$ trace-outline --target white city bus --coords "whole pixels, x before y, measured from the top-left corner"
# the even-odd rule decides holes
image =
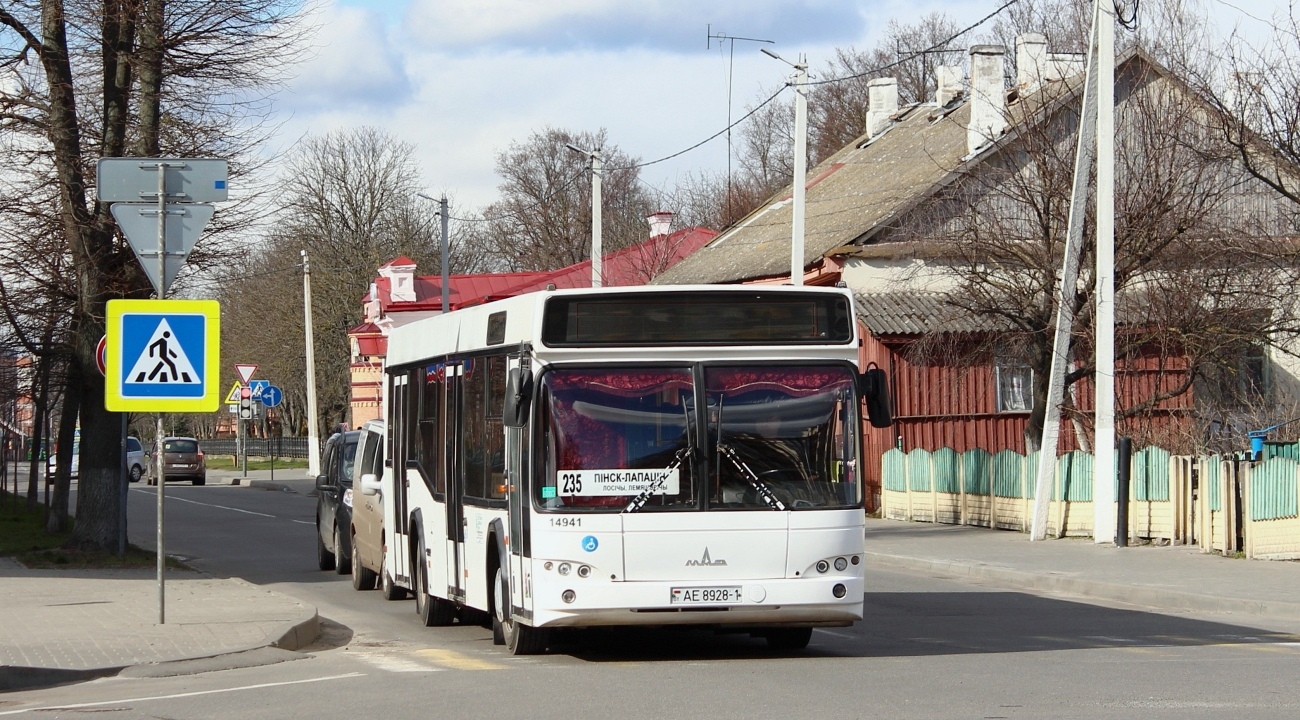
[[[448,625],[466,608],[492,613],[495,640],[517,655],[545,651],[552,628],[631,625],[706,625],[763,635],[774,648],[806,647],[814,626],[846,626],[862,618],[864,539],[860,447],[864,402],[874,426],[890,424],[883,370],[858,371],[859,342],[849,292],[834,288],[686,286],[537,292],[417,321],[391,331],[386,372],[389,451],[381,487],[386,498],[384,574],[417,596],[417,610],[426,625]]]

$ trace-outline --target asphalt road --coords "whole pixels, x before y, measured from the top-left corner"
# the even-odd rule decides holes
[[[315,506],[304,480],[301,494],[219,486],[169,486],[167,548],[209,572],[234,575],[315,604],[328,622],[321,642],[301,653],[271,653],[247,659],[231,658],[171,670],[189,673],[170,677],[120,677],[42,691],[36,706],[22,692],[0,697],[0,717],[8,711],[49,715],[112,711],[114,717],[186,718],[402,717],[671,718],[909,717],[913,718],[1294,718],[1300,711],[1300,647],[1287,632],[1235,625],[1209,616],[1163,615],[1135,608],[1109,607],[926,576],[869,570],[865,620],[852,628],[817,630],[807,651],[775,654],[759,639],[694,631],[605,631],[576,634],[547,656],[515,658],[491,644],[490,632],[474,625],[424,629],[416,621],[412,601],[384,602],[376,592],[353,592],[346,576],[316,571],[312,530]],[[152,545],[153,488],[138,487],[131,492],[132,540],[143,546]]]

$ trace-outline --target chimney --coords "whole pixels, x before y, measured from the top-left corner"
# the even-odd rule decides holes
[[[1040,84],[1048,79],[1047,74],[1048,56],[1047,41],[1044,35],[1037,33],[1024,33],[1017,38],[1015,62],[1016,66],[1016,83],[1018,87],[1027,88]]]
[[[961,96],[962,88],[963,72],[961,66],[947,66],[941,65],[936,67],[936,105],[941,108],[946,106],[955,99]]]
[[[649,224],[649,237],[653,238],[669,234],[674,214],[668,211],[658,211],[646,217]]]
[[[874,137],[887,128],[890,122],[890,117],[898,111],[899,99],[897,80],[891,77],[873,79],[868,82],[869,103],[866,115],[866,132],[869,137]]]
[[[975,45],[970,48],[971,117],[968,127],[968,154],[973,154],[999,137],[1006,126],[1005,111],[1005,90],[1003,77],[1005,48],[998,45]]]

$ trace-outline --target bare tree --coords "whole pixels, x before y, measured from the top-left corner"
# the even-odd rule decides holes
[[[62,409],[60,443],[68,448],[79,416],[83,440],[73,545],[90,550],[115,548],[120,515],[118,439],[120,419],[97,402],[81,401],[104,396],[104,381],[95,368],[96,345],[104,330],[105,302],[116,297],[146,297],[149,284],[117,231],[107,205],[93,202],[91,170],[95,158],[143,154],[211,155],[230,157],[237,173],[261,134],[256,124],[242,119],[259,117],[265,90],[273,84],[297,45],[288,22],[298,6],[290,0],[23,0],[0,4],[0,70],[4,78],[0,99],[0,120],[10,139],[2,151],[12,172],[23,175],[57,244],[47,247],[47,255],[66,255],[73,288],[69,344],[72,357]]]
[[[1117,335],[1117,358],[1141,380],[1116,412],[1131,430],[1154,432],[1153,418],[1190,411],[1184,398],[1199,382],[1233,370],[1245,348],[1285,342],[1300,330],[1293,312],[1269,312],[1266,299],[1279,296],[1298,279],[1292,255],[1268,221],[1268,190],[1249,178],[1207,131],[1205,105],[1182,85],[1144,63],[1134,63],[1123,81],[1135,89],[1118,111],[1115,278],[1121,327]],[[999,354],[1019,358],[1034,371],[1034,404],[1026,443],[1035,448],[1041,432],[1051,360],[1054,301],[1069,209],[1077,104],[1054,110],[1050,103],[1036,121],[1023,123],[1015,141],[945,191],[940,201],[904,236],[943,241],[952,253],[947,273],[954,285],[946,301],[970,314],[995,320],[1014,329],[988,338],[990,344],[961,351],[986,363]],[[1092,220],[1090,216],[1081,277],[1072,299],[1074,364],[1065,378],[1068,386],[1093,376],[1089,339],[1093,336]]]
[[[601,151],[603,157],[602,194],[602,250],[609,253],[637,242],[644,237],[644,217],[653,210],[646,187],[640,185],[638,161],[609,142],[606,131],[576,132],[548,127],[531,135],[527,140],[513,143],[495,159],[501,199],[485,208],[484,215],[491,219],[490,231],[497,239],[504,265],[513,271],[557,269],[589,259],[591,247],[591,194],[590,161],[586,155],[569,149],[569,144],[585,151]]]

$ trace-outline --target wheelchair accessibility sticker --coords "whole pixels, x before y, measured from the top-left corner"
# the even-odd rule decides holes
[[[593,552],[597,549],[599,544],[597,538],[589,535],[584,537],[582,540],[582,549],[587,552]]]

